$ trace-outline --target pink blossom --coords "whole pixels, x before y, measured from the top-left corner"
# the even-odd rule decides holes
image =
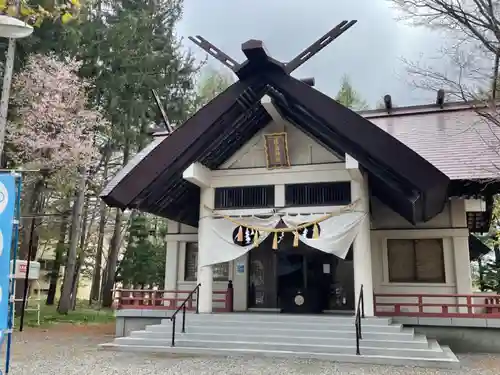
[[[12,102],[15,107],[15,120],[9,123],[7,131],[7,141],[12,147],[8,157],[19,166],[41,167],[56,170],[72,170],[81,165],[91,166],[96,162],[98,155],[95,140],[97,128],[103,126],[106,122],[101,112],[89,106],[86,91],[91,87],[90,83],[76,75],[80,65],[76,60],[61,61],[52,55],[32,55],[24,69],[14,77],[13,83]]]

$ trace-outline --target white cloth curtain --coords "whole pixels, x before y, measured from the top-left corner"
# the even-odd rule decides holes
[[[254,247],[253,232],[245,229],[244,234],[245,245],[241,246],[235,243],[238,225],[225,218],[217,218],[205,217],[202,225],[204,230],[200,232],[198,263],[200,267],[231,261],[245,254]],[[346,212],[334,216],[319,223],[320,230],[318,238],[307,238],[305,232],[299,236],[300,241],[311,247],[327,253],[333,254],[338,257],[344,259],[349,251],[350,247],[359,231],[360,225],[366,214],[359,212]],[[258,227],[268,229],[274,229],[281,219],[290,229],[319,219],[325,215],[312,214],[308,215],[284,216],[274,215],[268,218],[249,217],[245,218],[234,218],[245,227]],[[258,243],[263,242],[271,233],[266,231],[260,231]]]
[[[202,223],[203,229],[202,234],[199,238],[199,257],[198,261],[200,267],[231,261],[245,254],[254,247],[253,238],[254,234],[252,232],[244,231],[244,239],[248,245],[242,246],[235,244],[235,229],[239,226],[225,218],[215,218],[208,217],[201,219],[205,222]],[[280,216],[274,215],[268,218],[247,217],[243,218],[235,218],[236,221],[246,227],[257,227],[269,229],[275,228],[280,220]],[[265,231],[259,231],[259,243],[263,242],[270,233]]]
[[[299,236],[299,240],[309,246],[327,253],[333,254],[338,257],[344,259],[346,256],[355,238],[359,231],[360,225],[366,214],[361,212],[345,212],[332,217],[319,223],[320,230],[318,238],[309,238],[303,233]],[[296,227],[303,224],[317,220],[325,215],[298,215],[296,216],[286,216],[282,218],[283,222],[290,228]]]

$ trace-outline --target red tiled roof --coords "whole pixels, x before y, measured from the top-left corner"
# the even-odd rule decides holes
[[[403,112],[398,109],[392,115],[376,115],[375,111],[370,111],[362,114],[375,124],[390,134],[422,156],[453,180],[464,179],[500,179],[500,128],[486,121],[473,110],[469,109],[436,111],[432,110],[428,112],[397,114]]]

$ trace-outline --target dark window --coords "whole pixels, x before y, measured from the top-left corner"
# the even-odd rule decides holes
[[[198,243],[194,242],[186,242],[185,267],[185,281],[197,281],[198,255]],[[212,266],[213,274],[213,281],[225,281],[229,280],[229,263],[224,263],[216,264]]]
[[[388,249],[389,282],[414,283],[445,283],[445,277],[443,247],[443,243],[442,239],[421,239],[417,240],[411,239],[389,239],[387,243]]]
[[[350,182],[334,182],[330,183],[295,184],[285,185],[285,201],[286,205],[305,206],[342,205],[346,205],[351,203],[351,199]]]
[[[269,185],[265,186],[227,187],[221,188],[215,188],[215,209],[234,208],[251,208],[274,207],[274,185]]]
[[[197,279],[198,248],[198,244],[194,242],[186,242],[185,263],[185,281],[196,281]]]

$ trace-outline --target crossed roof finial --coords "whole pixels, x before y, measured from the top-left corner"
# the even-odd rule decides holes
[[[336,39],[356,23],[356,20],[348,21],[344,20],[329,31],[304,50],[294,58],[287,63],[281,63],[284,67],[285,71],[289,74],[298,68],[316,54]],[[239,63],[214,45],[198,34],[196,37],[189,37],[189,39],[209,54],[215,58],[238,75],[242,68],[246,63]],[[242,44],[242,49],[248,59],[250,53],[259,54],[263,57],[271,58],[267,53],[262,41],[250,40]],[[279,62],[273,59],[277,64]]]

